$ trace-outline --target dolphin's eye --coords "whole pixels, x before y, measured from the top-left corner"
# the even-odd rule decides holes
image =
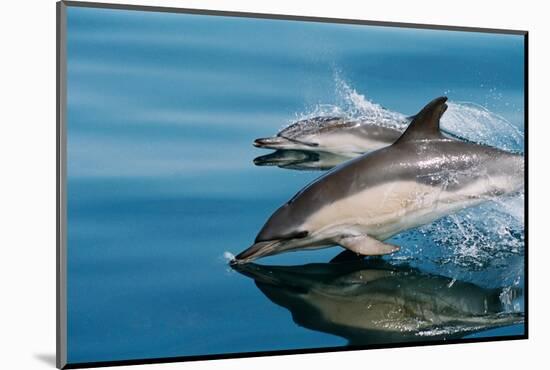
[[[307,231],[302,231],[295,234],[294,238],[303,238],[307,236],[308,236],[309,232]]]

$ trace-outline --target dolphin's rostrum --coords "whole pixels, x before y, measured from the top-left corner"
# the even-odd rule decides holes
[[[339,165],[301,190],[270,217],[258,234],[252,246],[235,257],[235,263],[249,262],[260,257],[298,250],[322,248],[334,245],[339,245],[360,255],[382,255],[397,251],[400,247],[382,242],[402,231],[422,225],[464,208],[475,205],[499,195],[519,191],[523,185],[524,157],[491,147],[456,140],[442,134],[439,127],[440,119],[447,107],[446,97],[439,97],[427,104],[414,118],[405,132],[390,146],[368,153]]]

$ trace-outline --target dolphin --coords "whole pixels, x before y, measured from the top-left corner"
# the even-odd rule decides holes
[[[280,168],[298,170],[328,170],[345,161],[350,159],[351,157],[345,155],[319,151],[289,150],[276,150],[275,152],[255,158],[253,162],[258,166],[277,166]]]
[[[307,151],[320,151],[344,154],[360,154],[390,145],[403,133],[401,129],[374,124],[369,120],[358,120],[344,117],[320,116],[298,121],[283,129],[275,137],[259,138],[254,141],[254,146],[262,148],[275,149],[289,149]],[[404,126],[409,122],[405,119],[400,124]]]
[[[335,335],[347,339],[350,345],[378,344],[427,340],[441,340],[458,339],[476,332],[525,322],[521,312],[507,312],[506,300],[515,299],[521,295],[521,288],[484,288],[471,283],[431,274],[406,266],[394,266],[385,262],[364,260],[344,263],[320,263],[297,266],[264,266],[253,263],[233,265],[233,269],[254,280],[256,285],[272,302],[289,310],[295,323],[304,328]]]
[[[305,187],[272,214],[258,234],[253,245],[236,256],[232,263],[246,263],[261,257],[292,251],[322,248],[337,245],[361,255],[383,255],[398,251],[399,247],[383,241],[403,231],[423,225],[450,214],[502,195],[519,191],[523,187],[524,171],[524,159],[522,155],[508,152],[492,147],[457,140],[441,134],[439,122],[447,107],[447,97],[439,97],[427,104],[415,117],[405,132],[392,145],[347,161],[331,170]]]
[[[253,145],[260,148],[280,150],[298,150],[304,152],[311,151],[338,154],[349,157],[355,157],[370,151],[376,150],[392,144],[401,136],[409,123],[413,120],[414,116],[407,117],[399,115],[391,115],[382,110],[381,116],[356,118],[333,116],[319,116],[298,121],[281,130],[273,137],[259,138],[254,141]],[[442,131],[448,136],[464,141],[468,141],[467,139],[447,131]]]

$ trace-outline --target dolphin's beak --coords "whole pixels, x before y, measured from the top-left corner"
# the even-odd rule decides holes
[[[280,145],[284,144],[288,142],[288,140],[282,137],[274,136],[276,137],[260,138],[256,139],[253,144],[255,147],[264,148],[269,148],[276,149],[280,147]]]
[[[234,260],[231,261],[231,264],[238,264],[247,263],[261,257],[273,254],[275,252],[275,248],[279,243],[279,241],[264,241],[256,243],[236,256]]]

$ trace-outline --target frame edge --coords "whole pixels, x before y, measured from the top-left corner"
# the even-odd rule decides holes
[[[56,5],[56,209],[56,309],[56,368],[63,369],[67,364],[67,287],[67,247],[66,222],[67,218],[66,201],[66,84],[66,31],[67,23],[66,4],[60,0]]]
[[[193,8],[184,8],[163,6],[143,5],[116,3],[69,0],[61,0],[66,6],[77,7],[141,11],[176,13],[247,18],[253,18],[277,20],[286,20],[327,23],[358,25],[365,25],[387,27],[414,28],[421,29],[489,33],[517,35],[524,35],[529,32],[525,30],[488,28],[469,26],[435,25],[430,24],[389,21],[365,20],[346,18],[336,18],[317,16],[306,16],[286,14],[257,13],[253,12],[234,11]]]
[[[525,276],[524,293],[524,301],[525,321],[524,332],[526,339],[529,339],[529,328],[530,324],[529,317],[529,237],[529,153],[529,32],[526,31],[524,35],[524,149],[524,164],[525,168],[524,173],[524,239],[525,246],[524,259]]]

